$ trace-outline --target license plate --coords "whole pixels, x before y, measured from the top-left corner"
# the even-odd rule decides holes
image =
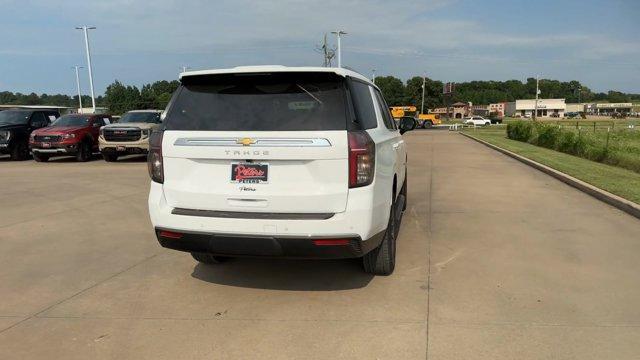
[[[268,172],[269,168],[267,163],[231,163],[231,182],[236,183],[268,183]]]
[[[124,152],[126,149],[126,147],[122,146],[117,146],[116,149],[116,151]]]
[[[51,146],[51,144],[49,143],[42,143],[42,147],[45,148],[50,148]]]

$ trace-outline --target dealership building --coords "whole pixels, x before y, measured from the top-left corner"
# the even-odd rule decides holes
[[[514,102],[510,102],[506,104],[505,111],[508,116],[532,117],[536,108],[537,108],[537,117],[563,117],[566,110],[566,106],[565,99],[538,99],[537,107],[535,98],[530,100],[517,100]]]

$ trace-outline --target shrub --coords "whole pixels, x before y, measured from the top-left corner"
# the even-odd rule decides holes
[[[537,135],[536,145],[552,149],[556,149],[556,143],[558,143],[561,134],[561,130],[557,127],[553,125],[536,124]]]
[[[507,134],[508,138],[519,141],[523,141],[525,142],[529,140],[533,133],[533,125],[529,122],[519,121],[507,124]]]
[[[625,130],[616,131],[609,134],[610,138],[608,144],[606,139],[608,132],[585,131],[579,128],[561,128],[556,125],[529,121],[517,121],[507,125],[507,135],[509,139],[525,142],[591,160],[631,170],[640,173],[640,132]]]
[[[556,150],[566,153],[574,153],[577,137],[573,132],[567,131],[562,131],[556,143]]]

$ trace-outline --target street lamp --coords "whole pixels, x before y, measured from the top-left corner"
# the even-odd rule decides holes
[[[80,84],[79,77],[79,69],[84,67],[76,65],[73,67],[75,69],[76,83],[78,95],[79,105],[79,113],[83,113],[82,101],[81,96]]]
[[[341,68],[341,35],[345,35],[347,34],[346,32],[341,30],[336,30],[338,31],[332,31],[331,33],[336,35],[337,37],[337,49],[338,63],[338,67]]]
[[[88,30],[96,29],[96,27],[80,26],[75,28],[79,30],[83,30],[84,33],[85,43],[87,62],[89,75],[90,89],[91,94],[92,102],[93,113],[97,112],[96,111],[95,97],[94,90],[91,59],[90,51],[88,34]]]
[[[421,110],[421,114],[424,114],[424,102],[425,96],[426,78],[426,72],[423,77],[422,92],[422,99]]]
[[[376,69],[372,69],[372,81],[375,85],[376,73]]]

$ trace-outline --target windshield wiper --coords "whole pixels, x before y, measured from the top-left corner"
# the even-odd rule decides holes
[[[310,92],[300,85],[298,84],[295,85],[298,87],[306,93],[315,100],[321,105],[323,105],[323,102],[315,96]]]

